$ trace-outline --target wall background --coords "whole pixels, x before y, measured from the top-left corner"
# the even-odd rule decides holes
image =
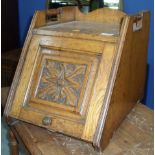
[[[18,4],[19,20],[19,34],[20,42],[20,46],[23,46],[24,41],[29,27],[32,17],[36,9],[37,10],[43,10],[45,7],[45,0],[18,0]]]
[[[148,59],[148,68],[146,86],[145,93],[145,97],[143,103],[144,103],[151,108],[155,107],[154,106],[154,0],[130,0],[124,0],[124,12],[131,14],[137,13],[138,11],[145,10],[150,10],[151,14],[150,34],[149,40]],[[40,1],[32,0],[18,0],[19,21],[19,30],[20,46],[22,46],[26,36],[29,25],[31,21],[31,19],[36,9],[37,10],[44,9],[45,7],[45,0],[38,0]]]

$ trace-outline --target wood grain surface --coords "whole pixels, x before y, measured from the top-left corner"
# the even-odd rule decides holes
[[[22,122],[20,122],[11,127],[13,132],[24,144],[28,150],[32,155],[133,155],[131,154],[140,155],[153,155],[154,150],[153,143],[153,136],[154,136],[153,132],[154,128],[153,121],[153,111],[149,109],[145,106],[141,104],[137,104],[132,110],[115,133],[110,141],[110,143],[102,154],[97,151],[95,151],[91,144],[66,136],[56,133],[50,132],[42,128]]]
[[[125,40],[122,51],[118,51],[118,53],[121,52],[121,56],[116,77],[116,78],[112,83],[115,81],[111,98],[111,100],[108,111],[101,141],[102,148],[105,148],[108,143],[109,140],[113,133],[119,126],[121,122],[130,111],[136,102],[140,101],[143,97],[144,88],[145,84],[147,61],[148,36],[149,32],[149,16],[150,18],[149,12],[143,12],[143,26],[140,31],[133,32],[133,27],[132,27],[134,20],[135,17],[133,16],[130,17],[129,23]]]
[[[93,144],[94,146],[103,150],[109,142],[112,135],[137,101],[141,99],[143,95],[146,70],[147,50],[149,26],[149,11],[142,12],[138,15],[130,16],[118,10],[114,10],[105,8],[96,10],[90,13],[86,14],[81,13],[76,7],[65,7],[57,9],[58,17],[58,22],[46,23],[46,11],[39,11],[35,13],[20,59],[14,79],[10,91],[5,112],[6,116],[10,116],[42,127],[84,140]],[[73,77],[68,79],[68,74]],[[71,15],[68,17],[70,11]]]

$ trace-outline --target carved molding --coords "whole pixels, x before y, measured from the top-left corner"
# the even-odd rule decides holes
[[[74,64],[58,61],[57,61],[46,59],[45,63],[43,67],[39,84],[36,95],[37,98],[48,101],[71,106],[77,106],[81,91],[82,84],[85,76],[87,66],[85,65],[78,64]]]

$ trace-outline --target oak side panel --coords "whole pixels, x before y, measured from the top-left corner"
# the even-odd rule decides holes
[[[116,50],[113,63],[111,71],[111,79],[110,77],[109,82],[106,92],[106,96],[103,102],[105,103],[102,106],[102,107],[99,120],[98,123],[93,140],[93,144],[94,146],[99,148],[100,146],[100,141],[102,134],[106,117],[107,114],[110,101],[110,99],[113,88],[115,81],[116,76],[119,65],[120,60],[121,56],[121,52],[118,51],[122,51],[123,45],[124,44],[120,44],[120,42],[124,42],[125,40],[126,35],[130,17],[128,16],[126,16],[123,21],[121,30],[119,39],[115,50]],[[108,95],[109,94],[111,95]]]
[[[133,24],[135,17],[131,15],[129,25],[122,52],[119,66],[116,79],[114,86],[110,104],[102,136],[101,141],[100,141],[102,149],[104,149],[107,145],[114,132],[119,126],[125,117],[130,111],[134,105],[138,100],[142,99],[144,90],[145,80],[146,70],[148,41],[149,27],[149,16],[150,16],[149,12],[144,12],[143,15],[143,26],[141,30],[134,32],[133,31]]]

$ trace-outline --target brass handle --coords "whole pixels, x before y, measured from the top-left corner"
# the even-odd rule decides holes
[[[44,126],[47,126],[51,124],[52,122],[52,118],[51,117],[47,117],[47,116],[43,118],[42,123]]]

